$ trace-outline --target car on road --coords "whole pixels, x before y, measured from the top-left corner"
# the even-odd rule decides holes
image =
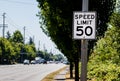
[[[69,62],[68,61],[64,61],[63,64],[69,65]]]
[[[47,61],[45,60],[41,63],[46,64],[47,64]]]
[[[35,57],[36,64],[40,64],[41,62],[41,57]]]
[[[27,64],[28,66],[30,62],[29,61],[29,60],[25,59],[23,63],[25,64],[23,65]]]
[[[47,61],[45,59],[41,59],[41,63],[43,64],[47,64]]]
[[[31,60],[31,64],[36,64],[36,61],[35,60]]]

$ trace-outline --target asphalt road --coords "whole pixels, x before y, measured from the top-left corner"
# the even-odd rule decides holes
[[[0,81],[41,81],[46,75],[59,69],[65,66],[64,64],[43,64],[29,65],[18,64],[16,65],[0,65]]]

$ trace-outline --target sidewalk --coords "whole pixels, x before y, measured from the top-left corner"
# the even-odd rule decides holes
[[[54,81],[65,81],[66,78],[65,77],[66,73],[69,71],[69,67],[66,68],[66,69],[61,72],[57,75],[55,76]]]

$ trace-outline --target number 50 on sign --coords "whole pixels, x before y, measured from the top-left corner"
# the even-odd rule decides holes
[[[95,39],[96,37],[96,12],[73,12],[73,39]]]

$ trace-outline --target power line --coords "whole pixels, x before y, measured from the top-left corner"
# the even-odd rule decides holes
[[[25,5],[38,5],[39,4],[29,3],[29,2],[23,2],[24,1],[2,0],[2,1],[10,2],[11,3],[25,4]],[[1,1],[1,0],[0,0]]]
[[[18,30],[20,29],[17,27],[21,27],[15,23],[9,16],[7,13],[7,21],[6,19],[7,23],[8,23],[13,27],[14,27]],[[22,30],[22,29],[21,28],[21,30]]]
[[[15,27],[18,31],[19,29],[22,30],[22,29],[20,29],[22,27],[18,25],[11,19],[11,17],[7,14],[7,18],[8,19],[7,21],[12,27]],[[28,37],[31,37],[31,35],[34,35],[30,31],[27,31],[28,33],[26,33]],[[17,27],[20,27],[20,28]],[[30,33],[28,34],[28,33]]]
[[[15,29],[14,30],[16,30],[23,31],[23,27],[16,24],[8,14],[5,14],[6,17],[7,15],[6,22],[10,25],[9,28],[13,30],[11,31],[14,32],[13,29],[14,27]],[[29,31],[27,31],[29,30],[25,28],[25,32],[28,32],[26,33],[25,34],[26,36],[24,38],[24,41],[30,37],[33,37],[35,35],[33,34]],[[0,27],[3,27],[3,24],[0,24]],[[5,24],[5,27],[7,27],[7,24]],[[24,32],[22,33],[23,35],[24,36]],[[3,18],[1,17],[0,17],[1,19]],[[8,30],[9,32],[9,29]]]
[[[34,36],[29,30],[28,32],[28,28],[27,30],[25,26],[24,28],[18,25],[12,20],[10,16],[9,17],[7,13],[7,23],[13,27],[17,28],[15,29],[20,31],[24,30],[23,35],[23,41],[25,45],[25,40],[29,38],[30,37]],[[34,37],[33,37],[33,40],[36,38]],[[20,29],[21,27],[23,29]],[[18,28],[19,26],[20,28]],[[10,28],[10,27],[9,26],[9,28]],[[27,32],[27,33],[26,34],[26,32]],[[33,41],[33,42],[34,42],[34,41]]]

